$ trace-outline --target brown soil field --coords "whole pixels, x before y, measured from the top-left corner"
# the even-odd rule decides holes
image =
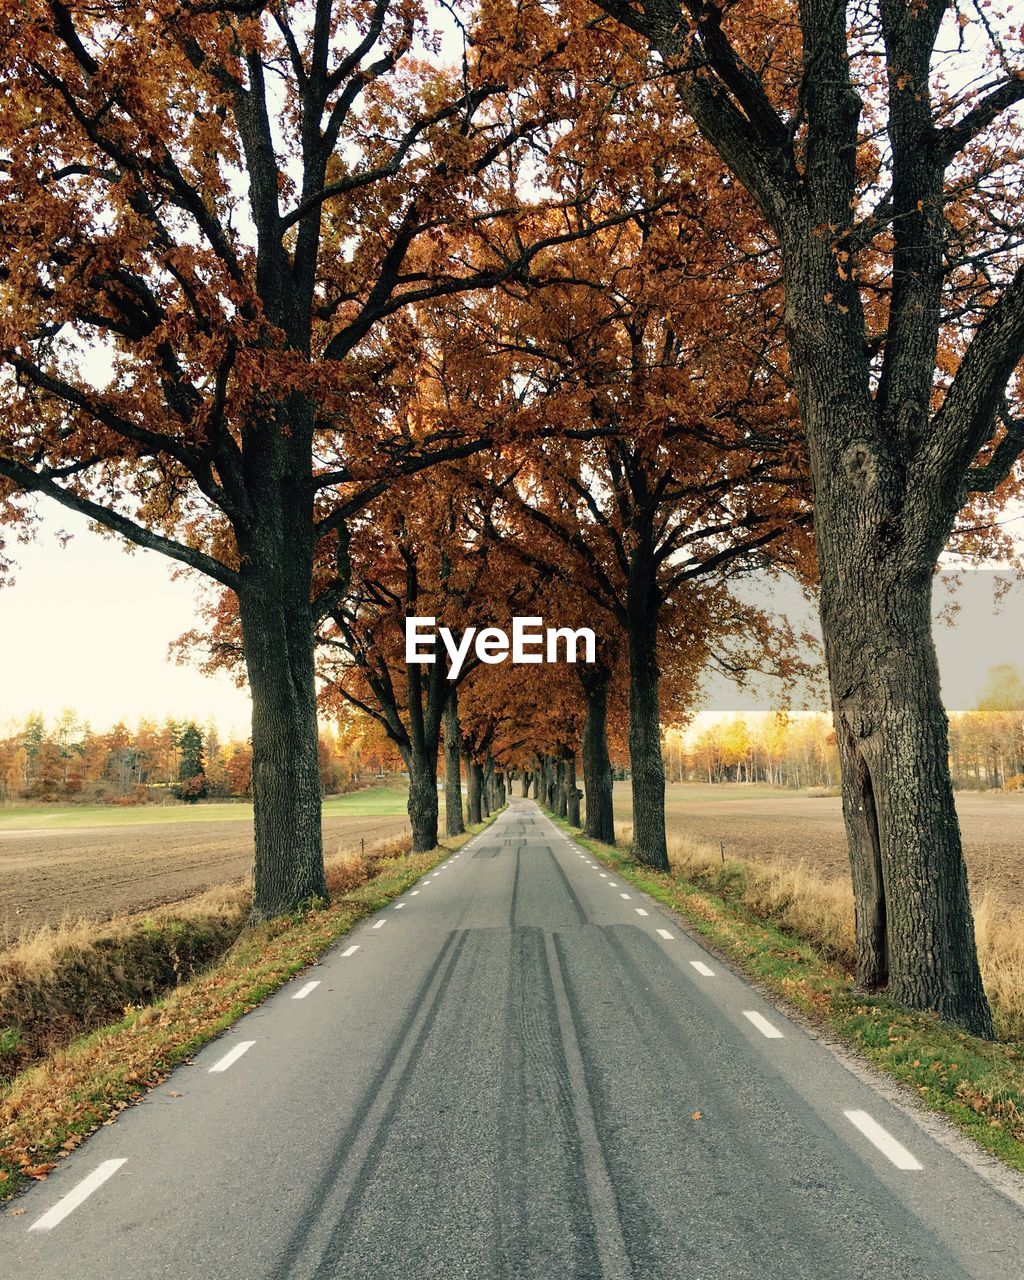
[[[250,873],[253,856],[251,819],[199,823],[184,821],[143,825],[0,832],[0,947],[45,924],[57,925],[64,916],[104,920],[186,897],[213,885],[240,879]],[[324,847],[328,855],[359,847],[361,837],[367,844],[403,835],[409,828],[405,815],[389,816],[330,816],[323,821]]]
[[[668,833],[717,848],[724,844],[726,857],[765,858],[780,856],[802,862],[817,872],[846,878],[849,868],[840,800],[741,784],[670,784],[667,789],[666,806]],[[1024,793],[958,793],[957,800],[972,895],[976,899],[991,890],[1006,907],[1024,908]],[[618,821],[631,822],[629,783],[615,783],[615,812]]]

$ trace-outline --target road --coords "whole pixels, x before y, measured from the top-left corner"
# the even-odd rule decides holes
[[[83,1280],[229,1280],[487,1280],[806,1280],[1011,1280],[1024,1275],[1024,1209],[903,1109],[786,1017],[682,930],[676,920],[568,841],[530,801],[516,800],[491,828],[346,938],[317,966],[300,976],[82,1147],[0,1219],[0,1258],[4,1275]]]

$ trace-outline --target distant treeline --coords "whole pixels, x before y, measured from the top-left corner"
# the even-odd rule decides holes
[[[172,799],[247,798],[251,795],[252,751],[249,740],[222,739],[214,725],[168,719],[161,724],[143,719],[133,729],[121,721],[107,731],[97,732],[68,710],[52,722],[32,714],[21,725],[9,726],[0,741],[0,800],[71,801],[126,804]],[[362,778],[395,765],[391,754],[353,732],[344,735],[322,732],[318,743],[322,794],[335,794],[352,788]]]
[[[748,716],[741,715],[711,724],[687,745],[682,734],[674,730],[665,735],[666,777],[676,781],[761,783],[790,788],[816,787],[831,788],[838,785],[839,767],[834,735],[830,718],[824,715],[786,717],[781,714]]]
[[[761,782],[788,788],[818,787],[832,789],[839,784],[839,764],[831,718],[825,715],[789,716],[783,715],[740,715],[711,725],[691,741],[674,729],[665,734],[666,775],[670,780],[706,782]],[[966,789],[1024,789],[1024,674],[1012,664],[992,667],[975,708],[951,714],[949,723],[950,763],[955,787]]]

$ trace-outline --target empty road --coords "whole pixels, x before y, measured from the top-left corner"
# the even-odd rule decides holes
[[[1013,1280],[1024,1275],[1024,1210],[698,945],[669,915],[565,838],[530,801],[516,800],[490,829],[345,938],[321,963],[294,980],[110,1126],[103,1128],[15,1205],[25,1214],[0,1217],[0,1257],[3,1275],[82,1280],[306,1280],[488,1280],[872,1280]]]

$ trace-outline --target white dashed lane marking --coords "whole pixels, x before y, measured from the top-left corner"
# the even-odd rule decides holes
[[[704,976],[709,977],[715,976],[713,970],[703,962],[698,960],[690,961],[691,966],[695,968],[696,971]]]
[[[666,940],[673,940],[674,936],[671,932],[665,929],[659,928],[656,931],[660,937]]]
[[[80,1205],[126,1163],[126,1158],[108,1160],[103,1162],[55,1205],[32,1224],[29,1229],[33,1231],[50,1231]]]
[[[625,900],[631,900],[631,895],[624,892],[620,893],[620,897]]]
[[[645,909],[641,908],[635,908],[637,914],[646,917],[649,913]]]
[[[308,982],[295,993],[292,998],[296,1000],[304,999],[314,990],[320,985],[319,979]]]
[[[744,1010],[744,1015],[766,1038],[775,1039],[779,1039],[784,1038],[782,1032],[777,1028],[766,1018],[758,1012]]]
[[[861,1110],[846,1110],[843,1114],[861,1133],[899,1169],[907,1171],[919,1171],[923,1167],[916,1157],[866,1112]]]
[[[208,1073],[221,1073],[226,1071],[254,1045],[255,1041],[242,1041],[226,1054],[210,1068]]]
[[[359,948],[358,944],[352,945],[342,952],[342,957],[345,958],[354,954]]]
[[[375,930],[382,927],[387,923],[386,919],[381,919],[372,926]]]

